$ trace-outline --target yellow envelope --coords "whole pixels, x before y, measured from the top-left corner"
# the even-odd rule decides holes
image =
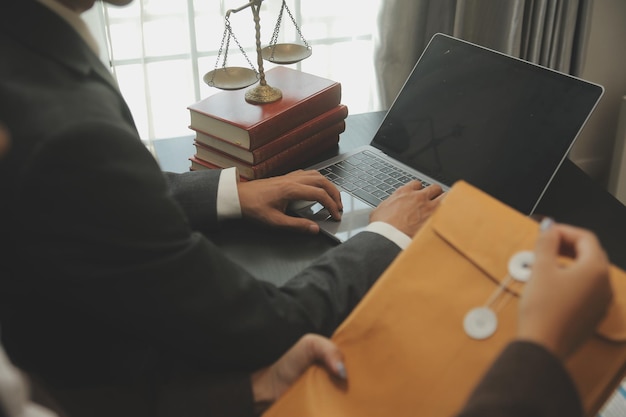
[[[482,306],[493,296],[508,273],[508,263],[512,256],[522,251],[533,249],[539,230],[537,223],[465,182],[460,181],[453,186],[439,208],[415,237],[409,247],[399,255],[332,337],[344,354],[349,380],[344,384],[331,377],[320,367],[311,367],[285,395],[265,413],[263,417],[402,416],[449,416],[459,411],[473,388],[500,352],[516,335],[518,299],[524,283],[509,279],[505,282],[507,291],[500,292],[492,306],[496,311],[498,326],[494,335],[478,341],[466,335],[463,325],[465,315],[473,308]],[[595,415],[622,379],[626,366],[626,273],[613,266],[610,271],[614,294],[613,304],[594,337],[569,359],[566,365],[576,384],[588,416]]]

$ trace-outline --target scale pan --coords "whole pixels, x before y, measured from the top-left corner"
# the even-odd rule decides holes
[[[257,82],[259,78],[258,78],[257,72],[249,68],[239,67],[224,67],[206,73],[203,78],[204,82],[210,86],[225,90],[238,90],[249,86]]]
[[[312,54],[311,48],[298,44],[288,43],[280,43],[282,44],[277,44],[263,48],[261,52],[263,59],[273,63],[282,64],[291,64],[296,63],[308,57]]]

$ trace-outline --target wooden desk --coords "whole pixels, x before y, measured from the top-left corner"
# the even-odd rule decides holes
[[[612,262],[626,270],[626,207],[567,158],[560,168],[537,208],[536,213],[550,216],[561,222],[573,224],[593,230],[599,237],[606,249]],[[312,236],[270,229],[240,221],[224,227],[224,231],[211,236],[212,240],[222,247],[229,256],[260,278],[268,280],[279,285],[306,266],[314,259],[336,244],[326,236]],[[369,143],[383,118],[385,112],[374,112],[349,116],[346,120],[346,131],[341,135],[339,152],[344,152],[355,147]],[[155,148],[161,166],[165,171],[182,172],[189,170],[189,157],[194,153],[193,136],[156,141]],[[331,156],[327,154],[317,160]]]

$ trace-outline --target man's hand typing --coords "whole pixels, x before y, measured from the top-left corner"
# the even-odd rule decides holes
[[[238,190],[242,213],[243,217],[254,219],[269,225],[288,228],[314,234],[319,233],[319,226],[311,220],[303,218],[289,216],[285,213],[289,202],[296,200],[307,200],[319,202],[328,210],[334,219],[339,220],[341,216],[342,205],[339,191],[336,186],[318,172],[313,170],[298,170],[291,173],[281,176],[238,183]]]

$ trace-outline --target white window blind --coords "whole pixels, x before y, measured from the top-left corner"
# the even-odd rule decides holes
[[[224,31],[226,11],[245,5],[247,0],[136,0],[128,6],[117,7],[98,2],[87,21],[92,26],[96,25],[95,32],[105,45],[104,60],[109,62],[123,94],[129,104],[142,139],[148,142],[157,139],[190,135],[188,105],[221,90],[207,86],[202,80],[204,74],[223,64],[216,59]],[[338,81],[342,84],[342,102],[348,106],[350,114],[379,110],[379,102],[376,91],[373,61],[374,37],[379,0],[287,0],[286,5],[298,24],[303,36],[314,52],[310,57],[290,67]],[[230,15],[230,23],[235,36],[256,68],[256,62],[254,24],[251,10],[248,8]],[[264,0],[260,10],[261,40],[263,46],[269,43],[275,28],[282,0]],[[278,42],[301,42],[295,26],[285,11],[279,30]],[[250,67],[232,40],[228,52],[228,65]],[[275,65],[264,61],[265,71]]]

